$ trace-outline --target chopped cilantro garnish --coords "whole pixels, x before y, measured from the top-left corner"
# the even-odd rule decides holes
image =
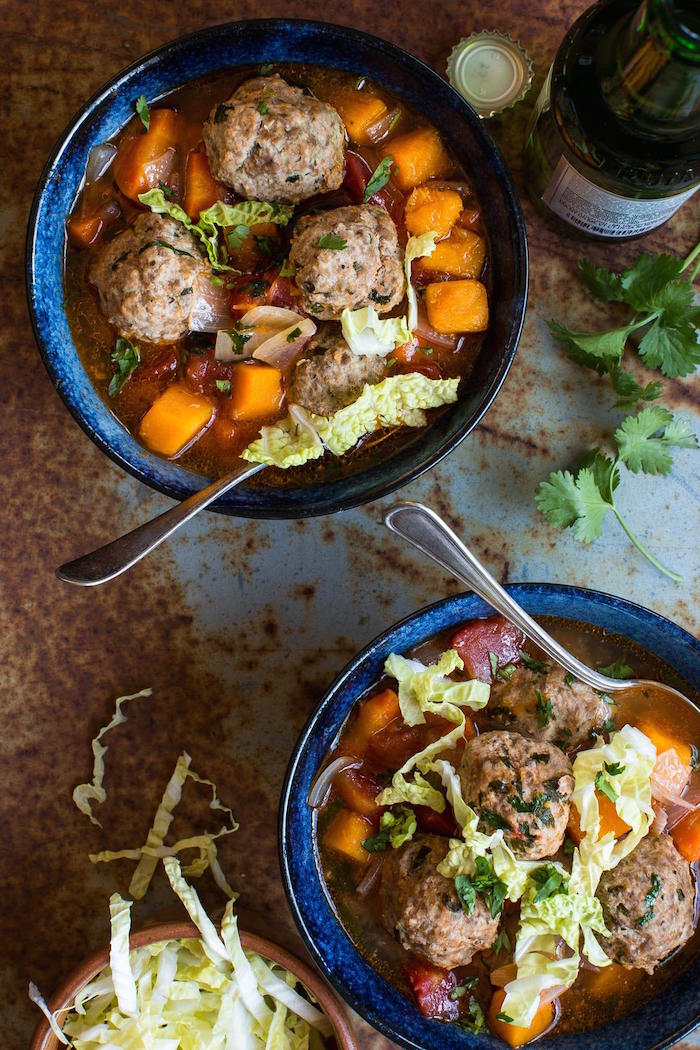
[[[262,115],[267,115],[269,112],[269,108],[266,101],[262,100],[258,103],[257,109],[258,113]]]
[[[175,192],[173,188],[166,183],[159,179],[158,186],[168,200],[173,200],[175,196]]]
[[[279,275],[283,277],[292,277],[295,275],[296,271],[294,267],[290,265],[287,259],[285,259],[280,266]]]
[[[513,1024],[513,1018],[504,1012],[502,1011],[497,1014],[497,1019],[505,1023],[509,1024]]]
[[[150,112],[146,97],[142,94],[137,99],[135,103],[136,112],[140,118],[145,130],[148,131],[150,124]]]
[[[240,355],[245,352],[245,344],[250,340],[251,335],[240,331],[235,328],[226,331],[231,339],[233,345],[232,348],[235,354]]]
[[[273,68],[273,64],[269,63],[264,63],[266,64],[261,65],[259,71],[259,76],[267,76],[272,72]]]
[[[575,681],[574,675],[570,673],[567,673],[564,679],[565,685],[571,689]]]
[[[540,867],[533,869],[530,873],[530,877],[538,888],[534,898],[534,904],[557,894],[566,894],[568,890],[568,878],[563,874],[550,862]]]
[[[552,703],[549,698],[545,698],[539,690],[535,690],[537,700],[536,705],[536,714],[538,727],[543,728],[547,726],[550,722],[553,710]]]
[[[611,733],[617,730],[617,721],[615,717],[611,717],[606,720],[603,726],[603,730],[606,732]]]
[[[290,182],[292,183],[298,181],[300,177],[299,174],[294,173],[286,177],[286,182]]]
[[[486,825],[495,829],[510,830],[510,825],[506,820],[493,810],[487,809],[481,809],[479,816],[481,822]]]
[[[344,250],[347,246],[347,240],[344,239],[334,234],[331,233],[322,235],[319,239],[318,246],[321,248],[336,250]]]
[[[633,674],[632,668],[621,659],[619,659],[606,666],[597,667],[598,672],[612,678],[619,679],[623,679],[630,678]]]
[[[527,652],[521,651],[519,655],[521,660],[525,665],[529,669],[539,673],[547,673],[550,669],[550,665],[543,661],[533,657],[529,654]]]
[[[610,801],[615,802],[619,796],[611,784],[602,771],[599,771],[594,780],[595,788],[610,799]]]
[[[237,250],[241,248],[244,242],[248,237],[250,233],[250,229],[248,225],[244,224],[239,224],[225,234],[228,245],[231,250]]]
[[[217,390],[222,393],[228,395],[231,393],[231,381],[227,379],[217,379],[215,383]]]
[[[652,873],[650,883],[651,883],[650,890],[645,899],[646,910],[643,914],[637,921],[637,926],[643,926],[653,918],[654,914],[654,904],[661,890],[661,882],[657,874]]]
[[[185,250],[177,248],[167,241],[158,239],[147,242],[139,248],[139,255],[151,247],[160,247],[168,249],[176,254],[192,258],[196,258],[192,253]]]
[[[384,187],[389,181],[391,177],[391,170],[393,162],[393,157],[389,154],[380,161],[370,178],[365,189],[363,197],[363,203],[368,203],[372,196]]]
[[[287,334],[286,341],[289,343],[291,343],[301,335],[301,328],[297,326],[292,331]]]
[[[493,918],[500,915],[507,892],[507,885],[496,876],[488,859],[479,855],[475,860],[475,873],[470,876],[461,874],[455,877],[455,887],[463,910],[469,914],[473,912],[476,902],[477,893],[482,896]]]
[[[609,763],[605,760],[604,765],[605,771],[611,776],[621,775],[624,771],[626,767],[618,762]]]
[[[119,393],[133,373],[139,366],[141,360],[139,347],[127,339],[119,337],[116,342],[115,347],[111,354],[111,360],[116,369],[109,384],[108,395],[112,397]]]

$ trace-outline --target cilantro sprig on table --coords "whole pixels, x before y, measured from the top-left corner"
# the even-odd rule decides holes
[[[550,329],[575,361],[602,374],[608,374],[618,398],[618,407],[630,408],[640,400],[655,400],[663,390],[663,385],[657,380],[641,387],[632,374],[624,371],[620,365],[632,332],[644,329],[637,350],[646,367],[660,370],[668,378],[689,375],[700,363],[700,345],[697,339],[697,329],[700,324],[700,306],[695,304],[693,282],[700,268],[700,243],[683,259],[669,254],[641,255],[634,265],[620,274],[598,267],[585,258],[579,265],[579,276],[592,296],[604,302],[626,304],[634,313],[627,323],[601,332],[579,332],[569,329],[555,320],[550,321]],[[681,276],[692,266],[686,277]]]
[[[700,268],[700,242],[684,260],[668,254],[642,255],[633,266],[618,274],[584,260],[579,264],[580,278],[594,297],[606,302],[624,302],[635,312],[629,323],[601,332],[575,332],[552,320],[549,328],[575,362],[608,376],[618,397],[616,406],[625,410],[657,399],[663,391],[663,383],[655,380],[643,385],[620,365],[631,333],[645,328],[637,349],[644,364],[672,378],[689,374],[700,364],[700,344],[698,340],[700,306],[695,305],[693,282]],[[672,448],[698,448],[698,441],[685,420],[675,418],[669,410],[659,405],[650,405],[622,420],[614,435],[616,450],[612,457],[594,447],[575,472],[557,470],[538,486],[535,502],[553,526],[572,529],[575,537],[586,544],[600,536],[606,515],[611,511],[633,544],[663,573],[678,582],[682,577],[664,566],[640,541],[621,514],[614,497],[621,478],[621,465],[633,474],[664,475],[672,469]],[[692,266],[686,279],[680,276]]]

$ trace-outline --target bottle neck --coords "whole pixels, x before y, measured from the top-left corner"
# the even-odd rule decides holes
[[[685,134],[700,125],[700,13],[696,0],[645,0],[640,7],[620,20],[611,34],[599,44],[598,55],[601,89],[606,103],[617,117],[637,127],[639,131],[653,134],[660,131]]]

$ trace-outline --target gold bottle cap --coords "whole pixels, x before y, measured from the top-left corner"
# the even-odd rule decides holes
[[[523,47],[508,35],[494,29],[473,34],[459,41],[450,54],[447,65],[448,80],[482,118],[491,117],[523,99],[531,85],[533,77],[533,67],[531,59]]]

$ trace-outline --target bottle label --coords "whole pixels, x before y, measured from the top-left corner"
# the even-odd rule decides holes
[[[698,187],[665,198],[647,199],[628,198],[612,193],[597,186],[578,172],[562,155],[542,196],[543,201],[560,217],[585,233],[613,238],[631,236],[644,233],[664,223],[690,198]]]

